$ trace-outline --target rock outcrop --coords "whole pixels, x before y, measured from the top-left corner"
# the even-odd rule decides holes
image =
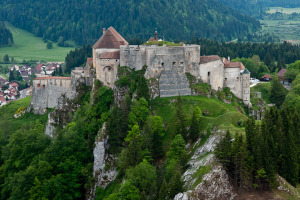
[[[223,133],[221,131],[217,131],[211,134],[211,135],[203,145],[199,147],[201,140],[197,141],[194,146],[195,150],[193,155],[188,163],[189,167],[185,172],[182,177],[185,187],[189,191],[177,194],[174,198],[174,200],[203,200],[201,199],[210,200],[231,200],[236,198],[237,194],[235,193],[234,189],[229,180],[229,177],[226,172],[223,168],[221,164],[217,162],[213,153],[217,143],[219,142],[221,138]],[[212,169],[201,177],[200,178],[200,184],[196,185],[199,181],[199,177],[195,176],[196,172],[202,167],[206,167]]]
[[[105,123],[102,128],[99,132],[97,136],[97,138],[95,142],[95,147],[93,152],[94,156],[94,160],[93,173],[95,179],[95,183],[93,188],[91,189],[90,193],[89,200],[93,200],[95,197],[95,192],[98,186],[104,188],[110,183],[116,179],[118,173],[115,164],[115,158],[107,152],[108,147],[109,149],[108,141],[108,137],[106,133],[106,123]]]

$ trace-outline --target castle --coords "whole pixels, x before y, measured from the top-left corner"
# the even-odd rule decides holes
[[[182,95],[191,95],[191,90],[186,75],[188,73],[203,81],[202,82],[210,84],[213,90],[217,90],[228,87],[234,95],[243,100],[244,104],[250,105],[250,73],[241,62],[231,62],[225,58],[221,60],[220,56],[200,56],[200,45],[167,46],[147,45],[129,45],[127,41],[112,27],[107,29],[103,29],[103,36],[93,45],[93,66],[96,70],[96,77],[108,87],[114,87],[114,83],[117,78],[117,74],[118,66],[125,66],[139,70],[144,66],[147,66],[145,77],[148,79],[157,79],[159,83],[159,96],[164,97]],[[150,38],[150,41],[158,40],[156,31],[155,38]]]
[[[169,46],[165,45],[161,46],[155,45],[131,45],[112,27],[103,30],[103,34],[99,40],[93,45],[93,58],[88,58],[86,67],[85,69],[77,68],[73,70],[71,78],[57,77],[37,78],[33,80],[33,91],[31,103],[28,110],[35,110],[36,113],[40,113],[47,108],[52,108],[57,105],[59,97],[64,94],[69,98],[74,98],[76,91],[76,81],[84,79],[88,80],[90,75],[89,71],[92,66],[96,72],[96,79],[102,81],[104,85],[113,88],[114,84],[117,79],[118,66],[125,66],[137,70],[141,70],[143,66],[147,66],[145,76],[147,79],[156,80],[158,84],[158,93],[153,96],[167,97],[181,95],[191,95],[192,93],[186,74],[189,73],[204,83],[210,84],[212,89],[219,90],[228,87],[234,95],[243,100],[245,105],[251,106],[250,99],[250,73],[241,62],[230,62],[230,59],[221,58],[215,55],[209,56],[200,56],[200,45],[187,45]],[[157,41],[157,31],[154,38],[150,38],[150,41]],[[90,80],[88,82],[92,84]]]

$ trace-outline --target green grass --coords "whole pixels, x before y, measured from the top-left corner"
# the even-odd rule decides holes
[[[271,82],[266,82],[268,83],[260,83],[253,87],[251,87],[251,93],[257,92],[261,92],[262,96],[262,99],[268,104],[270,103],[269,99],[271,88]],[[252,101],[255,101],[255,98],[250,101],[255,105],[255,102],[252,102]]]
[[[58,47],[55,42],[52,49],[46,49],[46,43],[43,42],[42,38],[36,37],[32,34],[24,30],[18,28],[8,23],[6,23],[7,28],[12,32],[14,40],[14,45],[11,47],[6,47],[0,48],[0,61],[6,53],[11,57],[13,57],[19,62],[26,60],[38,60],[38,61],[42,60],[48,62],[52,62],[59,61],[63,62],[67,54],[71,50],[75,48]]]
[[[215,98],[209,98],[205,96],[182,96],[184,110],[187,117],[187,123],[190,123],[193,111],[196,106],[200,108],[203,113],[200,122],[200,126],[202,131],[206,129],[208,124],[212,124],[214,127],[221,128],[232,126],[242,132],[242,128],[238,128],[237,122],[241,120],[247,120],[247,116],[237,111],[231,104],[227,104],[220,100]],[[151,101],[150,103],[153,114],[158,115],[162,117],[167,127],[167,134],[165,134],[164,141],[170,141],[175,133],[175,122],[174,118],[176,109],[175,108],[175,104],[177,97],[169,97],[167,98],[157,98]]]
[[[281,41],[288,40],[294,41],[292,42],[294,43],[299,43],[300,41],[300,34],[299,36],[300,28],[300,21],[282,20],[260,20],[260,21],[262,25],[262,29],[261,33],[266,33],[273,34],[279,37]]]
[[[167,41],[150,41],[152,42],[147,42],[142,45],[148,45],[146,46],[152,45],[164,46],[162,45],[170,46],[183,46],[183,43],[175,43]]]
[[[9,77],[5,74],[1,74],[0,72],[0,76],[2,76],[4,78],[8,79]]]
[[[195,189],[196,186],[202,182],[202,177],[209,172],[210,172],[211,168],[211,166],[209,165],[207,166],[200,166],[196,173],[191,176],[193,177],[191,178],[196,179],[195,183],[193,184],[192,189]]]
[[[28,129],[32,128],[36,121],[36,120],[40,120],[43,124],[46,124],[47,118],[47,114],[41,115],[36,115],[32,113],[26,113],[22,116],[19,118],[15,119],[14,116],[15,112],[21,107],[27,108],[27,107],[30,103],[31,96],[30,96],[23,99],[16,101],[11,102],[6,105],[2,106],[0,109],[0,132],[2,132],[3,133],[5,137],[7,137],[17,130],[20,129]]]
[[[280,12],[285,14],[300,13],[300,8],[291,8],[275,7],[270,7],[270,10],[266,12],[271,14],[273,13]]]

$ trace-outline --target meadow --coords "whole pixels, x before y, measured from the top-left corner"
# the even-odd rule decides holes
[[[266,12],[271,14],[273,13],[280,12],[285,14],[300,13],[300,8],[291,8],[275,7],[270,7],[270,10]]]
[[[296,43],[300,43],[300,21],[280,20],[260,20],[262,27],[262,33],[266,33],[273,34],[277,35],[280,39],[282,41],[287,40],[291,40],[291,42]]]
[[[15,112],[21,107],[27,108],[30,103],[31,97],[31,96],[26,97],[26,98],[8,103],[8,104],[1,107],[0,110],[0,138],[5,136],[5,138],[9,136],[17,130],[20,129],[27,129],[27,130],[33,127],[36,122],[36,120],[38,120],[42,122],[42,124],[46,124],[47,118],[47,114],[42,115],[38,115],[31,113],[27,113],[27,112],[19,118],[15,119],[14,116]]]
[[[66,55],[75,48],[59,47],[58,48],[57,43],[53,43],[53,49],[46,49],[47,44],[42,40],[44,39],[34,36],[33,34],[26,31],[18,28],[6,22],[6,27],[12,32],[14,40],[14,45],[11,47],[6,47],[0,48],[0,61],[6,53],[10,57],[14,57],[15,61],[21,62],[24,60],[36,60],[40,61],[42,60],[48,62],[64,62]]]

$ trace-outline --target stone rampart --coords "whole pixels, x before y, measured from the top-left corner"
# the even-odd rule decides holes
[[[58,98],[62,95],[67,95],[65,96],[71,99],[75,97],[75,91],[72,89],[71,84],[71,77],[40,77],[33,80],[33,89],[31,101],[29,108],[28,106],[28,111],[32,111],[35,113],[39,113],[41,114],[45,112],[46,108],[53,108],[57,105],[58,101]]]

